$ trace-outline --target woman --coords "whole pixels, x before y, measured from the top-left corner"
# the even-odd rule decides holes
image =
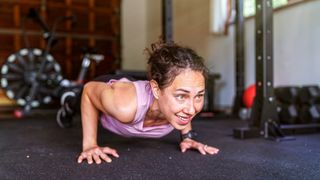
[[[195,115],[201,111],[204,102],[205,84],[205,79],[207,70],[203,63],[203,59],[200,57],[191,49],[179,46],[173,43],[164,43],[160,42],[151,45],[151,50],[146,49],[149,54],[148,65],[148,74],[150,81],[132,81],[127,78],[108,80],[101,82],[89,82],[84,87],[81,99],[81,110],[83,133],[83,150],[78,159],[78,164],[86,159],[89,164],[95,163],[99,165],[102,161],[111,162],[110,156],[119,157],[117,151],[109,147],[100,147],[97,143],[97,129],[99,114],[102,113],[100,120],[103,127],[117,134],[127,137],[141,137],[158,138],[166,135],[175,129],[181,131],[181,139],[180,146],[182,153],[189,149],[196,149],[202,154],[214,154],[218,153],[219,149],[197,142],[194,138],[194,132],[192,129],[191,122]]]

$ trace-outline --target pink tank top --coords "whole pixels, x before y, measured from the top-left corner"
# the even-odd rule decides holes
[[[137,111],[134,119],[131,123],[127,124],[122,123],[116,119],[106,114],[102,115],[100,120],[103,127],[116,134],[127,137],[136,137],[155,138],[159,138],[164,136],[170,133],[174,128],[169,124],[162,125],[158,126],[147,127],[143,127],[143,123],[146,114],[154,99],[149,82],[150,81],[132,81],[136,89],[137,97]],[[125,78],[118,80],[111,80],[107,83],[112,83],[117,81],[126,82],[132,82]]]

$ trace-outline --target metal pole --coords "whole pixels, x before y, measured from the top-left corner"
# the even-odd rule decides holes
[[[173,32],[172,23],[173,25],[172,18],[172,0],[162,0],[162,33],[163,39],[165,42],[169,42],[173,40]]]
[[[245,51],[244,31],[245,29],[244,23],[243,6],[243,0],[236,0],[236,11],[235,42],[235,48],[236,52],[235,63],[236,67],[235,65],[236,74],[235,72],[236,78],[235,76],[236,84],[236,95],[234,101],[233,107],[233,111],[232,111],[234,116],[238,116],[239,115],[239,111],[244,105],[242,99],[245,87]]]
[[[260,127],[262,130],[265,125],[265,122],[278,122],[278,118],[276,108],[273,84],[274,86],[273,75],[273,13],[272,0],[256,0],[255,32],[256,46],[255,63],[256,61],[256,97],[254,103],[251,119],[251,125],[255,127]]]

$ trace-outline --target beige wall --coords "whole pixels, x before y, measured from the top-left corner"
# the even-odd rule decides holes
[[[161,0],[154,0],[150,1],[144,0],[122,0],[122,59],[122,67],[125,69],[145,69],[145,57],[142,50],[153,42],[157,41],[161,35],[161,29],[162,25],[161,18]],[[207,57],[208,53],[208,43],[210,39],[209,34],[209,0],[173,0],[173,17],[174,15],[173,24],[173,39],[177,42],[195,49],[202,56]]]
[[[161,7],[161,0],[148,0],[147,3],[147,13],[148,15],[146,20],[147,22],[147,30],[146,35],[147,37],[146,46],[148,46],[152,43],[157,41],[160,37],[161,39],[162,29],[162,20],[161,16],[162,12]]]
[[[155,42],[161,37],[161,0],[122,0],[122,12],[121,16],[122,36],[122,68],[126,70],[146,70],[146,56],[144,53],[144,49],[150,46],[151,42]]]
[[[143,54],[143,50],[145,47],[147,42],[147,38],[146,33],[148,32],[147,27],[147,2],[149,0],[123,0],[122,3],[121,25],[122,29],[121,35],[122,53],[122,68],[128,70],[139,70],[144,69],[145,63]]]

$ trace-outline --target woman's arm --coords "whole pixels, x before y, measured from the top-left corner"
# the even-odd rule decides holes
[[[109,115],[124,123],[130,123],[135,115],[136,108],[135,89],[133,83],[123,83],[121,82],[110,85],[103,82],[88,82],[84,87],[81,100],[81,115],[83,134],[83,151],[79,157],[77,162],[81,163],[86,158],[90,165],[94,161],[98,164],[100,164],[102,159],[107,162],[111,162],[111,158],[107,155],[111,155],[115,157],[120,157],[115,150],[108,147],[99,147],[97,143],[97,134],[99,114],[101,112]]]
[[[120,157],[115,150],[107,147],[99,147],[97,143],[97,129],[98,125],[99,111],[106,113],[109,111],[107,107],[103,105],[103,99],[109,99],[109,101],[112,101],[112,88],[105,83],[99,82],[88,82],[84,87],[81,99],[81,117],[83,133],[83,146],[82,152],[77,161],[80,163],[86,158],[90,165],[94,160],[97,164],[101,164],[101,159],[107,162],[111,162],[111,158],[107,155],[110,154],[116,157]]]
[[[99,84],[89,82],[89,83],[84,86],[84,88],[81,99],[81,118],[82,122],[83,138],[83,151],[87,150],[87,149],[92,147],[97,146],[97,131],[98,119],[99,113],[97,107],[98,102],[96,101],[100,98],[98,98],[99,95],[102,92],[98,92],[99,94],[96,94],[97,93],[92,91],[96,88],[99,87]],[[103,91],[103,87],[98,90]]]

